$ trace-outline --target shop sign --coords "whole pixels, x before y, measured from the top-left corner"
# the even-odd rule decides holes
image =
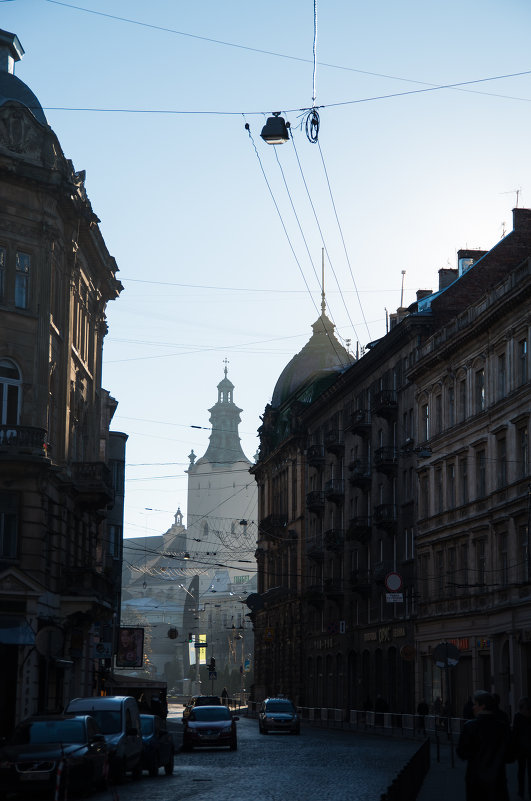
[[[385,642],[389,642],[391,639],[391,626],[386,626],[378,629],[378,640],[380,643]]]
[[[392,632],[393,638],[399,638],[404,637],[406,636],[406,632],[405,627],[401,626],[394,626]]]
[[[448,642],[455,646],[461,651],[465,650],[469,650],[470,645],[469,644],[469,638],[459,638],[455,639],[449,639]]]
[[[365,642],[376,641],[377,637],[376,632],[365,632],[363,638]]]
[[[479,649],[490,649],[491,643],[490,639],[486,638],[477,638],[476,643],[476,647]]]

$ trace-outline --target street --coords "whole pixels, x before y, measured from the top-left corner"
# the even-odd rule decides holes
[[[142,780],[135,782],[129,778],[125,784],[117,788],[120,801],[172,801],[186,799],[201,801],[248,801],[251,797],[263,801],[311,801],[315,799],[322,801],[379,801],[380,796],[418,747],[418,742],[388,739],[345,732],[303,726],[301,736],[282,734],[259,735],[257,719],[241,717],[238,724],[238,749],[235,753],[224,749],[202,749],[187,753],[180,751],[180,718],[171,709],[167,727],[175,733],[176,752],[174,775],[167,778],[161,768],[158,778],[151,778],[145,773]],[[113,796],[110,790],[91,796],[97,801],[109,801]]]

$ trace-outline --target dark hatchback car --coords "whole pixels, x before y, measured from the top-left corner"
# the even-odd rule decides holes
[[[28,717],[16,727],[11,738],[0,748],[0,797],[10,792],[21,793],[29,797],[43,792],[53,797],[59,781],[59,794],[61,798],[74,793],[80,793],[92,788],[102,789],[107,786],[108,766],[108,755],[104,737],[93,718],[85,715],[51,715]]]
[[[183,720],[187,718],[194,707],[198,706],[208,706],[221,705],[221,698],[218,696],[201,695],[192,697],[188,704],[185,707],[183,711]]]
[[[183,718],[183,751],[189,751],[196,747],[228,747],[232,750],[237,750],[237,739],[236,722],[240,717],[232,715],[228,708],[222,705],[216,706],[198,706],[191,710],[187,719]]]
[[[150,776],[158,776],[159,768],[164,767],[165,775],[172,775],[174,767],[174,754],[175,750],[172,736],[167,730],[165,724],[159,716],[146,714],[140,714],[140,720],[143,746],[142,759],[142,769],[148,771]]]
[[[283,731],[297,735],[300,735],[300,720],[296,710],[292,702],[286,698],[267,698],[262,702],[259,712],[259,733],[264,734],[275,731]]]

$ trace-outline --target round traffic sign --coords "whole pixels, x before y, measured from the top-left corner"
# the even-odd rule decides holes
[[[402,578],[399,573],[394,572],[390,572],[386,577],[385,581],[385,585],[388,592],[399,592],[402,588]]]

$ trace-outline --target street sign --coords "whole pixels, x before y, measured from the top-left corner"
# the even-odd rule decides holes
[[[386,595],[386,602],[391,603],[403,603],[403,593],[399,592],[387,592]]]
[[[194,645],[195,648],[206,648],[208,647],[208,643],[204,642],[198,642],[194,643]]]
[[[209,671],[209,679],[212,680],[216,680],[217,678],[217,671]]]
[[[402,588],[402,577],[397,572],[391,572],[386,576],[385,583],[386,588],[389,593],[398,593]]]

